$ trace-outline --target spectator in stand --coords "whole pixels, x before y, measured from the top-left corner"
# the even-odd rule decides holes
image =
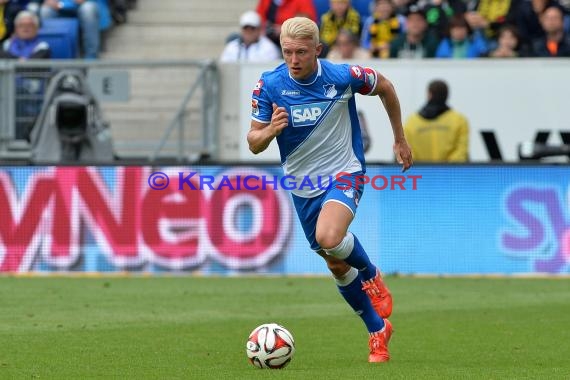
[[[447,22],[450,17],[456,14],[462,14],[466,11],[467,7],[464,0],[392,0],[394,7],[394,11],[396,15],[406,16],[409,12],[411,8],[419,8],[424,11],[430,29],[434,29],[440,31],[440,38],[447,32]]]
[[[390,44],[393,39],[404,30],[405,24],[405,18],[402,16],[396,16],[394,12],[394,7],[391,0],[375,0],[374,13],[367,18],[363,26],[361,42],[362,47],[370,50],[372,56],[376,58],[390,58]]]
[[[21,11],[16,17],[14,21],[15,31],[12,37],[5,41],[0,52],[0,59],[18,59],[22,61],[30,59],[45,59],[50,58],[51,52],[48,44],[38,38],[39,20],[37,16],[33,13],[28,11]]]
[[[553,6],[557,6],[560,4],[555,0],[523,0],[520,5],[519,11],[517,15],[516,24],[520,34],[521,43],[530,48],[533,40],[544,37],[544,31],[541,24],[540,17],[543,12],[549,7]]]
[[[483,56],[487,53],[487,47],[486,42],[480,30],[475,30],[472,34],[466,19],[461,15],[457,15],[450,18],[449,31],[449,37],[442,40],[439,45],[436,52],[436,58],[453,58],[457,59],[470,58],[477,58]]]
[[[43,96],[48,69],[41,69],[36,67],[32,69],[18,69],[15,77],[16,97],[16,126],[15,135],[16,139],[26,139],[42,106]],[[31,59],[49,59],[51,56],[51,51],[47,42],[38,39],[39,19],[35,13],[28,11],[20,11],[14,20],[15,30],[11,38],[5,41],[0,52],[0,59],[17,59],[21,61],[25,61]]]
[[[356,60],[364,60],[372,58],[368,50],[364,49],[359,46],[359,37],[347,29],[341,29],[338,33],[335,41],[326,58],[333,61]]]
[[[0,42],[4,41],[11,36],[14,31],[14,20],[16,16],[20,11],[25,9],[27,4],[29,0],[0,0]]]
[[[526,47],[520,43],[520,38],[516,27],[508,24],[502,27],[499,31],[497,42],[498,42],[497,48],[489,52],[488,57],[493,58],[516,58],[529,56]]]
[[[520,4],[520,0],[471,0],[468,5],[468,10],[465,14],[465,18],[472,30],[483,30],[483,35],[491,44],[495,43],[500,27],[506,24],[516,24],[516,16],[518,12]]]
[[[434,32],[429,31],[427,21],[424,12],[418,7],[409,7],[406,23],[406,31],[398,36],[390,43],[390,58],[434,58],[439,41]]]
[[[266,36],[271,40],[280,48],[280,38],[279,40],[281,25],[284,21],[295,16],[305,16],[318,23],[316,10],[311,0],[259,0],[256,10],[261,17]]]
[[[544,36],[533,41],[532,47],[534,56],[539,57],[570,57],[570,37],[564,30],[564,16],[560,6],[551,6],[546,8],[541,17],[540,21],[545,34]]]
[[[351,0],[330,0],[330,10],[322,15],[320,29],[320,41],[328,47],[331,47],[337,38],[338,33],[343,29],[348,31],[359,38],[361,23],[360,14],[355,9],[351,7]]]
[[[421,0],[417,2],[419,7],[424,10],[425,16],[428,23],[428,30],[436,35],[439,40],[445,37],[447,32],[450,18],[454,15],[459,15],[464,14],[467,8],[465,2],[462,0],[429,0],[425,1],[426,5],[421,3],[425,2]]]
[[[40,10],[40,16],[42,19],[62,17],[77,17],[81,28],[82,38],[83,55],[85,59],[97,59],[100,51],[100,12],[97,0],[43,0]]]
[[[434,80],[428,84],[427,104],[418,112],[410,116],[404,125],[405,136],[411,146],[415,162],[468,162],[469,124],[465,116],[449,107],[447,103],[449,90],[447,84],[441,80]]]
[[[241,15],[240,20],[241,34],[238,38],[234,39],[227,43],[222,53],[220,60],[222,62],[237,62],[242,61],[261,62],[277,60],[281,58],[281,53],[274,43],[261,33],[261,18],[257,12],[253,11],[247,11]]]

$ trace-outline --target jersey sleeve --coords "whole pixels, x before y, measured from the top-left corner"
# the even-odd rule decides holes
[[[255,86],[253,90],[251,102],[251,119],[263,123],[270,123],[273,110],[272,105],[270,98],[265,75],[262,75],[260,79]]]
[[[368,67],[364,67],[357,65],[346,65],[350,75],[350,83],[354,93],[358,93],[364,95],[369,95],[373,92],[376,87],[377,81],[378,80],[376,70]]]

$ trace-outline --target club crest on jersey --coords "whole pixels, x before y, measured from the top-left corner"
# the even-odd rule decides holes
[[[293,124],[293,127],[298,127],[311,126],[317,124],[320,119],[327,109],[330,103],[331,102],[317,102],[319,103],[314,103],[291,106],[291,116]]]
[[[350,188],[343,191],[343,192],[345,196],[352,199],[355,195],[355,192],[353,188]]]
[[[334,84],[325,84],[323,86],[325,90],[324,95],[328,98],[334,98],[337,94],[338,93],[336,89]]]
[[[260,79],[255,86],[253,92],[254,95],[259,96],[260,94],[261,89],[263,85],[263,80]]]

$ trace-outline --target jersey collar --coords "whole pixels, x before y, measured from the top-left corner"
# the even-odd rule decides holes
[[[291,80],[300,85],[306,86],[311,85],[321,76],[322,71],[321,67],[321,63],[319,59],[317,59],[317,71],[310,76],[307,80],[304,80],[300,81],[293,78],[289,71],[289,76]]]

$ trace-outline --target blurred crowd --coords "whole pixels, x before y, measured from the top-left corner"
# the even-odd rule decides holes
[[[71,59],[82,58],[92,60],[98,59],[102,50],[105,33],[114,26],[127,22],[127,12],[136,5],[136,0],[0,0],[0,59],[24,61],[34,59]],[[41,125],[43,119],[38,117],[44,110],[53,109],[54,102],[46,95],[50,79],[56,71],[47,68],[18,68],[15,72],[15,125],[14,136],[16,140],[27,140],[33,144],[45,147],[49,146],[42,131],[52,131],[55,129],[35,127],[39,119]],[[72,155],[85,149],[76,148],[85,141],[87,120],[91,120],[85,106],[90,101],[88,97],[79,100],[74,99],[78,105],[68,101],[65,107],[57,105],[56,117],[58,128],[73,124],[74,137],[80,144],[66,144],[72,147]],[[50,149],[49,154],[60,154],[63,149]],[[77,87],[66,89],[69,93],[78,93]],[[30,140],[34,131],[42,139]],[[81,74],[76,81],[83,81],[85,73]],[[63,136],[62,141],[69,137]]]
[[[541,57],[570,57],[570,0],[312,0],[259,0],[256,9],[244,13],[240,20],[240,33],[229,37],[221,61],[269,61],[280,55],[279,42],[280,25],[287,19],[296,16],[305,16],[318,23],[324,48],[321,57],[331,59],[446,58],[451,59]]]
[[[0,59],[17,59],[24,60],[32,58],[74,58],[97,59],[102,49],[102,35],[114,25],[125,23],[127,19],[127,12],[136,5],[136,0],[0,0]],[[67,23],[49,22],[53,20],[71,20]]]

